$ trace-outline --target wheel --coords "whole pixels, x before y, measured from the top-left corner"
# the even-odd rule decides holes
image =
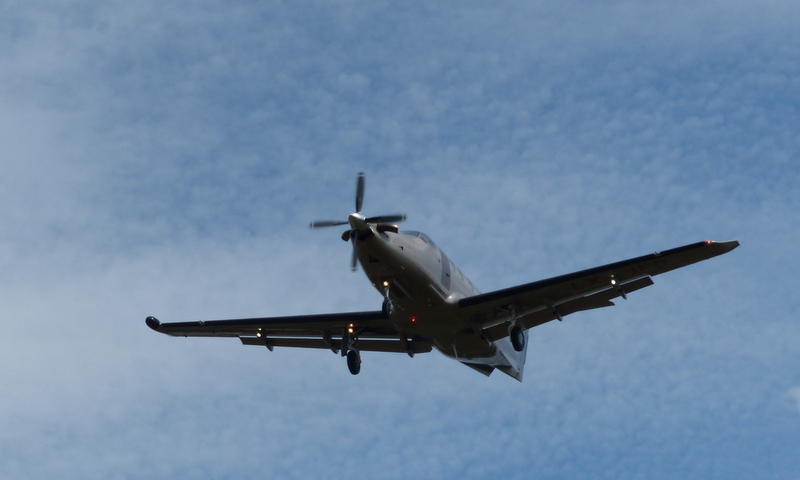
[[[511,329],[510,334],[510,338],[513,348],[518,352],[523,350],[525,346],[525,338],[523,330],[520,327],[516,326]]]
[[[382,306],[382,310],[384,315],[388,318],[392,318],[391,317],[393,311],[393,307],[391,303],[388,299],[384,299]]]
[[[360,371],[361,364],[360,353],[354,350],[350,350],[347,354],[347,365],[349,370],[352,375],[357,375]]]

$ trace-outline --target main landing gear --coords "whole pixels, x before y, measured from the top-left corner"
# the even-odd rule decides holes
[[[525,336],[524,331],[520,324],[519,320],[520,316],[515,305],[509,306],[511,327],[509,330],[509,337],[515,351],[520,352],[524,350],[525,346]]]
[[[356,350],[349,350],[346,356],[347,358],[347,365],[349,370],[352,375],[357,375],[360,371],[361,365],[361,361],[360,352]]]
[[[522,351],[525,346],[525,337],[522,328],[518,326],[513,326],[510,331],[510,338],[513,348],[518,352]]]
[[[361,358],[358,346],[358,339],[353,325],[351,324],[345,331],[342,340],[342,356],[346,356],[348,369],[352,375],[356,375],[360,373],[361,365]]]

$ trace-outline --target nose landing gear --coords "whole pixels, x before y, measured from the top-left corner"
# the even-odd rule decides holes
[[[394,310],[394,307],[391,301],[387,298],[385,298],[382,304],[382,311],[386,318],[391,318]]]

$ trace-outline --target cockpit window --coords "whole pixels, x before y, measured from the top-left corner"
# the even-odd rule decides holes
[[[419,236],[421,239],[429,244],[433,247],[436,247],[436,245],[430,237],[423,233],[420,233]]]
[[[436,245],[430,237],[424,233],[416,231],[404,231],[400,233],[402,233],[410,236],[414,236],[418,237],[433,247],[436,247]]]

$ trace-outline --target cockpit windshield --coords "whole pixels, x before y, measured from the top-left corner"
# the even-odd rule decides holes
[[[406,235],[419,237],[421,239],[433,247],[436,247],[436,245],[430,237],[424,233],[417,231],[404,231],[400,233],[402,233]]]

